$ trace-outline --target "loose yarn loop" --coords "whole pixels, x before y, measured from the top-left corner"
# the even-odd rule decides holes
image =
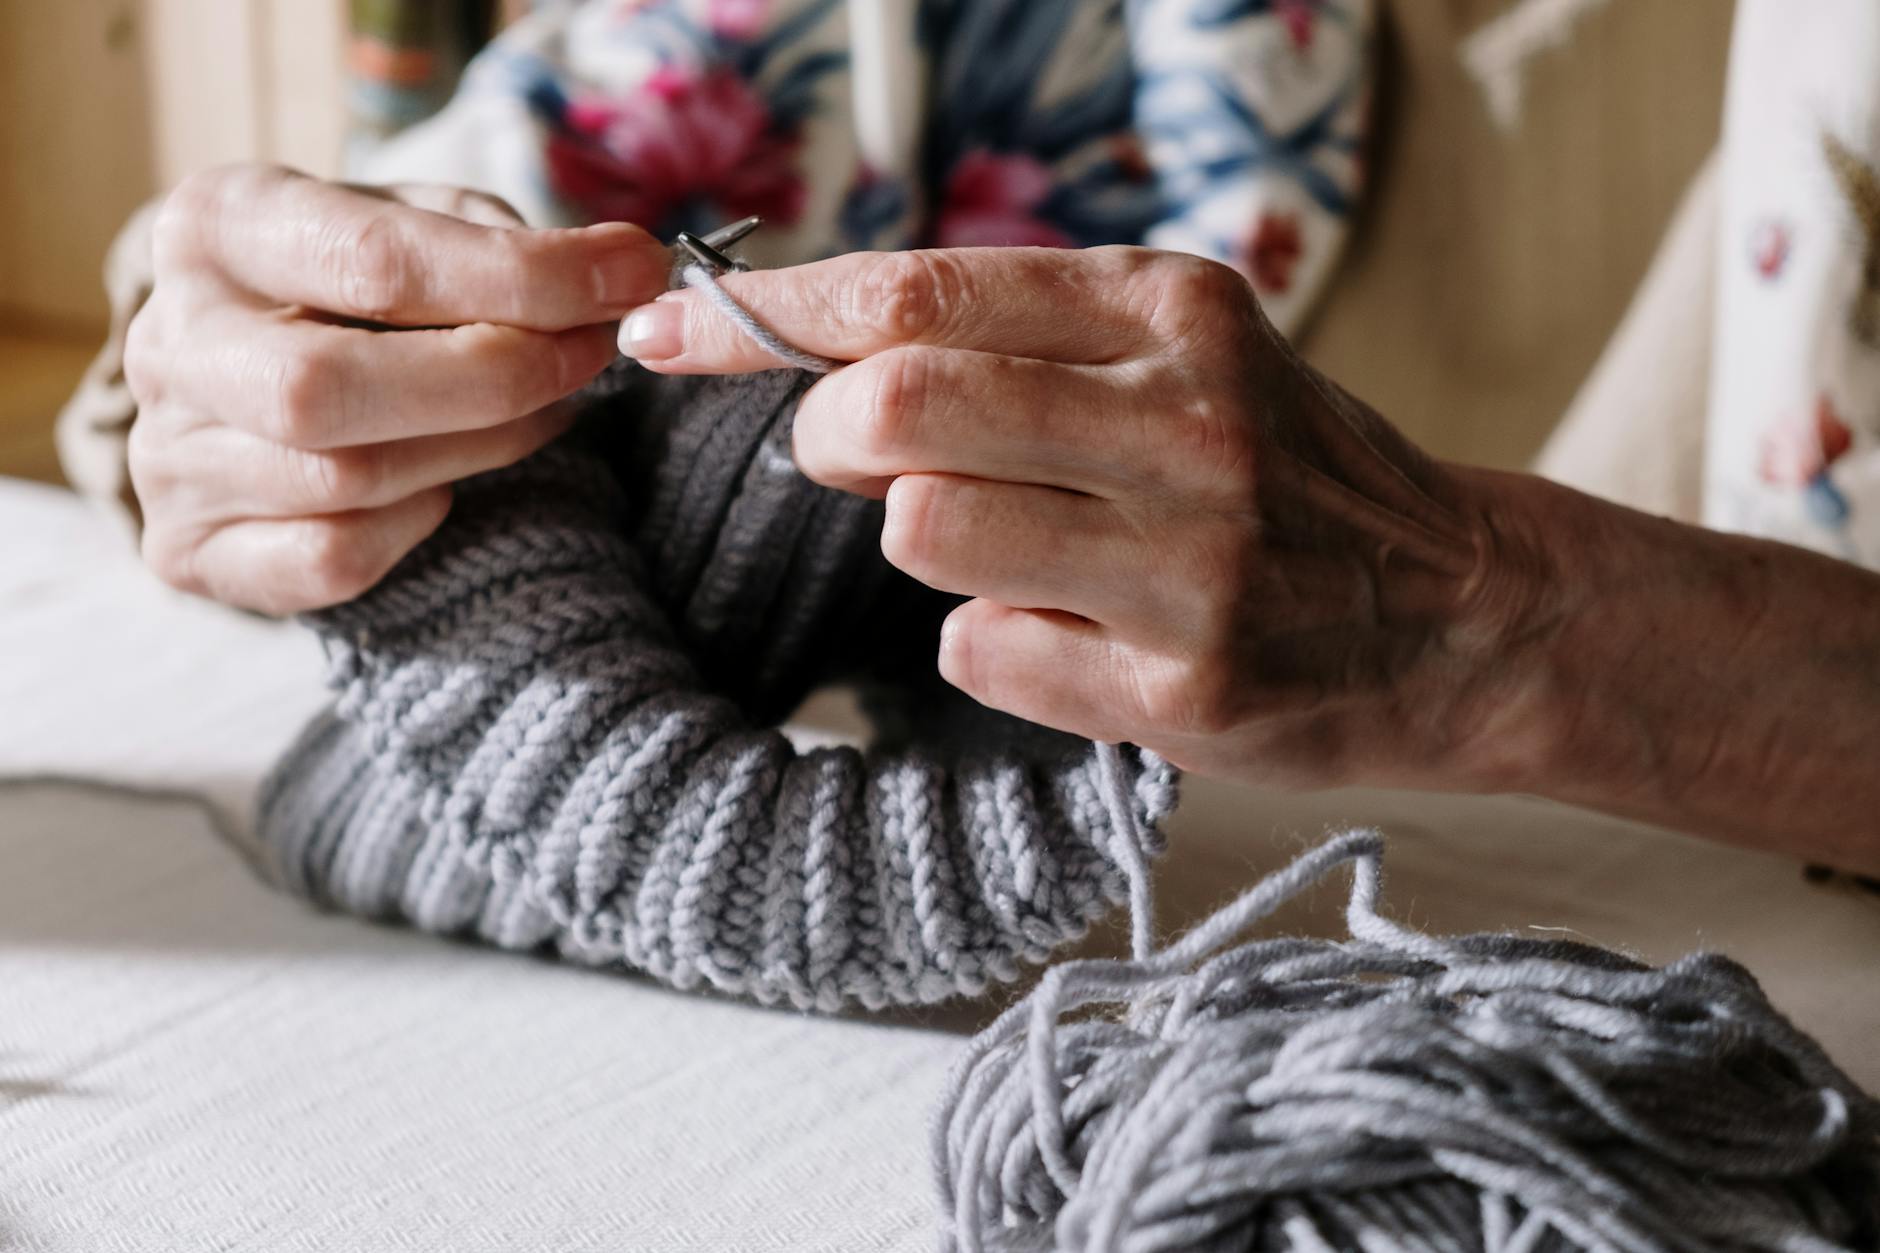
[[[1769,1003],[1747,970],[1718,955],[1697,953],[1658,970],[1594,945],[1493,934],[1432,938],[1380,916],[1382,838],[1374,831],[1347,832],[1294,861],[1157,953],[1145,837],[1122,751],[1099,743],[1093,760],[1131,913],[1131,959],[1065,961],[968,1045],[949,1077],[931,1134],[944,1249],[1150,1253],[1157,1250],[1413,1250],[1417,1253],[1766,1248],[1805,1253],[1880,1242],[1880,1108]],[[1280,937],[1228,946],[1240,933],[1347,862],[1353,867],[1346,942]],[[701,266],[684,276],[767,350],[803,369],[821,370],[730,299]]]
[[[1659,970],[1591,945],[1490,934],[1434,939],[1379,916],[1382,837],[1360,830],[1335,838],[1283,868],[1160,953],[1062,963],[973,1042],[949,1075],[932,1141],[946,1250],[1059,1248],[1084,1253],[1192,1249],[1631,1250],[1868,1248],[1880,1237],[1880,1107],[1770,1005],[1748,972],[1717,954],[1691,955]],[[1354,868],[1346,942],[1279,937],[1224,947],[1239,933],[1346,862]]]
[[[842,364],[832,359],[804,351],[789,343],[736,301],[704,266],[694,263],[686,266],[680,271],[681,277],[688,286],[703,293],[706,299],[749,338],[784,363],[811,373],[827,373]]]

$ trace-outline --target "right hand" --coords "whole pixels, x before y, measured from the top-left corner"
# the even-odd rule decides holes
[[[666,288],[667,251],[643,231],[621,222],[568,230],[532,230],[495,198],[445,187],[359,190],[264,165],[216,169],[187,179],[164,203],[155,226],[153,293],[128,330],[124,372],[139,409],[129,440],[129,469],[144,517],[143,552],[148,565],[174,586],[244,608],[282,615],[340,603],[364,592],[443,521],[456,479],[515,462],[554,438],[572,419],[563,400],[615,359],[614,321]]]

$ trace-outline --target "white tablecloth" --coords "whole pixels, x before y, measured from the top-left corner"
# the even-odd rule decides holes
[[[239,828],[261,770],[319,700],[316,649],[302,633],[173,596],[145,576],[116,534],[63,493],[0,479],[0,776],[43,781],[0,785],[0,1248],[81,1253],[109,1250],[450,1250],[922,1249],[931,1245],[925,1121],[942,1073],[983,1006],[889,1019],[835,1021],[746,1006],[316,913],[258,883],[220,828]],[[1867,1085],[1880,1086],[1880,903],[1846,886],[1805,884],[1796,865],[1534,802],[1361,792],[1280,798],[1192,783],[1159,879],[1164,932],[1191,920],[1338,824],[1374,821],[1391,833],[1387,903],[1400,918],[1434,929],[1559,927],[1660,960],[1702,945],[1732,952]],[[1285,913],[1284,927],[1336,927],[1343,883]],[[116,793],[46,781],[48,775],[117,782]],[[210,797],[219,821],[196,802],[150,794],[152,789]]]

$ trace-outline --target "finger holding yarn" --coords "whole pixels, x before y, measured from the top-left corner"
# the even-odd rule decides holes
[[[1701,953],[1657,969],[1591,945],[1499,935],[1425,937],[1377,915],[1383,841],[1371,831],[1341,835],[1279,871],[1161,954],[1135,960],[1064,962],[968,1047],[952,1072],[935,1124],[933,1149],[945,1249],[1177,1250],[1871,1248],[1880,1237],[1880,1107],[1770,1005],[1748,972],[1725,958]],[[1348,941],[1234,938],[1345,863],[1353,869]]]

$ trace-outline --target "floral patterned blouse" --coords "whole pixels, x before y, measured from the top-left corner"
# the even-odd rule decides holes
[[[1372,12],[1370,0],[568,0],[540,5],[477,56],[445,110],[366,155],[352,171],[366,180],[426,180],[474,186],[505,197],[534,225],[629,220],[665,237],[755,213],[767,220],[747,251],[759,264],[787,264],[852,250],[956,245],[1141,243],[1213,256],[1244,272],[1281,330],[1295,330],[1327,278],[1363,180]]]

